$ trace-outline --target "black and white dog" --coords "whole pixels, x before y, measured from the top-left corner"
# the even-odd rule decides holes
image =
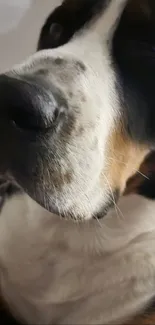
[[[124,0],[66,0],[48,19],[42,30],[38,47],[39,51],[23,63],[0,76],[0,143],[1,147],[0,172],[14,187],[9,186],[10,196],[3,204],[0,219],[0,256],[1,294],[15,317],[27,324],[122,324],[144,310],[151,302],[155,295],[155,203],[139,197],[124,197],[117,206],[118,199],[123,195],[128,179],[134,175],[147,155],[155,148],[155,92],[154,88],[155,68],[153,47],[155,36],[150,32],[153,28],[152,12],[155,13],[154,4],[149,1],[145,1],[140,20],[129,19],[130,1]],[[144,29],[143,14],[147,22]]]

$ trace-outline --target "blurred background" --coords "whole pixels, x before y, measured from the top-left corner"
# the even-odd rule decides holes
[[[29,55],[35,52],[37,42],[39,33],[42,26],[47,16],[54,8],[60,4],[61,0],[0,0],[0,73],[11,67],[14,64],[19,63],[25,59]]]

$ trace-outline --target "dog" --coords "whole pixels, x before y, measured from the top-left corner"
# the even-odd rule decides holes
[[[38,52],[21,64],[0,76],[0,95],[1,111],[0,118],[1,146],[0,171],[7,183],[5,189],[9,190],[8,198],[2,200],[0,224],[0,246],[1,294],[9,309],[16,319],[27,324],[118,324],[122,325],[140,315],[151,305],[155,296],[155,228],[154,201],[137,195],[122,197],[124,193],[133,189],[133,177],[145,159],[153,155],[155,141],[154,124],[154,63],[152,54],[153,33],[142,33],[142,27],[152,31],[153,2],[145,1],[145,11],[140,4],[140,21],[128,19],[132,6],[128,0],[102,0],[76,1],[66,0],[47,20],[42,30],[38,45]],[[145,182],[136,185],[137,192],[150,198]],[[135,25],[138,29],[135,35]]]

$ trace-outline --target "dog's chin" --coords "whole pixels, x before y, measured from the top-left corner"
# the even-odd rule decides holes
[[[94,219],[96,220],[104,218],[114,207],[118,201],[120,197],[120,192],[117,188],[112,194],[110,193],[107,195],[108,199],[104,203],[99,205],[99,207],[95,212],[89,213],[89,217],[87,214],[77,212],[77,209],[74,210],[74,204],[72,204],[72,208],[65,209],[63,204],[61,204],[61,192],[57,197],[57,201],[52,195],[48,195],[45,191],[41,184],[38,187],[34,186],[34,182],[30,182],[24,185],[21,181],[17,181],[10,173],[5,173],[2,177],[0,174],[0,196],[2,199],[2,204],[0,204],[0,210],[5,202],[6,197],[8,199],[13,196],[19,195],[24,193],[40,206],[42,208],[46,211],[58,217],[58,218],[62,218],[68,220],[72,220],[76,222],[83,222],[88,221]],[[87,207],[90,212],[91,208]]]
[[[107,204],[102,207],[94,213],[91,214],[93,215],[89,215],[89,219],[87,215],[82,214],[82,215],[74,213],[74,210],[69,210],[69,208],[66,212],[63,208],[53,204],[47,203],[47,200],[45,205],[41,199],[41,201],[31,196],[31,198],[45,210],[53,215],[66,220],[71,220],[74,222],[80,223],[84,222],[88,222],[91,220],[100,220],[102,219],[110,213],[113,209],[116,202],[114,204],[110,199],[107,203]]]
[[[103,202],[100,203],[95,211],[91,211],[92,207],[87,205],[86,206],[86,202],[81,202],[81,205],[85,205],[86,209],[85,210],[90,212],[88,214],[83,212],[79,210],[74,202],[72,202],[71,206],[67,207],[66,207],[68,199],[66,197],[66,203],[64,199],[64,204],[62,204],[62,194],[57,194],[57,197],[51,194],[51,195],[47,194],[42,186],[38,188],[34,187],[32,190],[32,186],[22,186],[16,185],[20,190],[24,192],[34,201],[41,207],[45,210],[58,217],[58,218],[62,218],[67,220],[71,220],[79,223],[80,222],[87,222],[93,219],[98,220],[103,218],[114,208],[118,201],[121,195],[120,191],[117,189],[111,193],[109,192],[106,196],[106,200],[103,196]]]

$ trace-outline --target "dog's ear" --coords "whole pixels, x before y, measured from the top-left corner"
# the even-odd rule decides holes
[[[146,158],[141,167],[139,171],[128,181],[126,191],[125,190],[125,195],[128,195],[134,193],[141,195],[149,199],[155,199],[155,152],[151,152]]]
[[[130,137],[139,143],[149,145],[152,151],[155,147],[155,31],[155,0],[131,0],[128,4],[122,16],[121,21],[115,34],[114,43],[114,55],[123,85],[126,109],[125,110],[126,120],[125,118],[126,128]]]
[[[137,101],[141,110],[135,111],[137,116],[137,122],[134,127],[138,128],[134,132],[141,141],[141,132],[139,132],[139,128],[143,124],[145,131],[143,134],[145,141],[150,141],[153,147],[155,136],[154,134],[155,126],[154,114],[155,98],[154,84],[155,78],[155,36],[154,32],[155,28],[155,2],[152,0],[139,0],[135,1],[131,0],[128,4],[125,11],[120,25],[117,31],[116,38],[116,42],[118,41],[119,37],[123,39],[127,38],[128,44],[124,41],[124,48],[128,57],[126,62],[121,63],[121,67],[126,80],[133,80],[133,85],[137,87],[135,89],[140,95],[140,96],[144,102],[141,107],[139,100],[135,97],[135,103]],[[125,195],[135,193],[150,199],[155,199],[155,151],[152,151],[146,158],[142,164],[140,170],[128,181]],[[125,29],[127,33],[125,36],[122,27],[128,24],[128,28]],[[143,113],[144,105],[146,108],[145,119]],[[116,45],[117,49],[121,47]],[[141,125],[141,117],[143,121]],[[134,104],[132,108],[135,108]],[[130,68],[132,68],[130,73]]]

